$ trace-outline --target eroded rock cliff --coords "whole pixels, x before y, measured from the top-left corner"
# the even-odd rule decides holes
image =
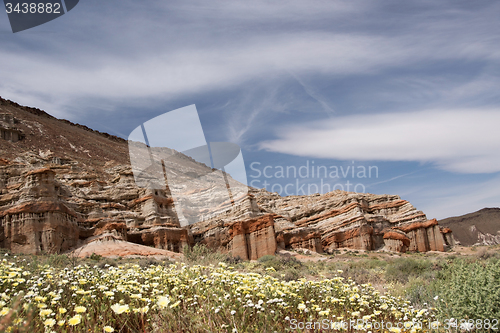
[[[174,151],[166,162],[165,178],[176,176],[180,184],[177,188],[163,187],[137,187],[128,157],[127,141],[55,118],[38,109],[26,108],[0,98],[0,127],[2,135],[0,139],[0,246],[15,252],[30,253],[57,253],[69,251],[88,253],[93,250],[114,255],[128,246],[131,254],[146,253],[159,255],[182,251],[183,247],[199,243],[222,250],[245,259],[255,259],[268,254],[274,254],[277,248],[290,249],[307,249],[317,252],[331,252],[343,247],[368,250],[409,251],[443,251],[453,244],[449,229],[441,229],[435,220],[428,221],[424,213],[415,209],[410,203],[394,195],[375,195],[336,191],[321,195],[281,197],[263,190],[248,189],[227,175]],[[188,207],[180,211],[171,192],[181,193],[190,201]],[[224,185],[219,188],[213,184],[231,184],[231,201],[224,200],[228,190]],[[195,219],[201,222],[186,225],[195,214],[202,214]],[[146,252],[144,246],[157,249]]]
[[[453,245],[443,235],[450,231],[439,228],[436,220],[428,221],[424,213],[419,211],[408,202],[395,195],[381,195],[336,191],[321,195],[279,197],[281,196],[261,190],[254,193],[257,198],[257,202],[263,211],[270,212],[279,215],[282,221],[277,223],[279,235],[278,245],[287,247],[293,237],[288,235],[298,234],[303,235],[290,243],[299,243],[301,248],[318,249],[317,241],[310,241],[320,235],[322,251],[331,252],[339,248],[348,248],[368,250],[385,250],[403,252],[408,251],[445,251],[448,247]]]

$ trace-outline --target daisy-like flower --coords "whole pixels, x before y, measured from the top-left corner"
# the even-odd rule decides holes
[[[81,315],[78,314],[74,316],[68,320],[68,324],[72,326],[79,325],[77,324],[81,323]]]
[[[40,311],[40,316],[43,317],[50,315],[53,311],[50,309],[44,309]]]
[[[321,311],[318,313],[320,316],[328,316],[330,311],[329,309]]]
[[[113,305],[112,304],[111,309],[117,314],[121,314],[129,310],[129,306],[127,305],[121,305],[118,303],[117,303]]]
[[[46,319],[44,322],[44,326],[52,327],[56,324],[56,320],[52,318],[48,318],[50,319]]]
[[[301,310],[302,310],[306,309],[306,305],[303,303],[302,303],[298,305],[298,309]]]
[[[86,307],[82,306],[78,306],[74,308],[75,312],[79,313],[83,313],[86,312]]]
[[[161,296],[163,297],[159,297],[158,302],[157,301],[158,306],[162,308],[166,308],[169,305],[170,301],[170,300],[168,296]]]
[[[4,307],[0,312],[0,316],[4,316],[9,313],[10,309],[6,307]]]
[[[114,328],[110,326],[105,326],[103,329],[105,330],[103,331],[109,333],[114,332]]]

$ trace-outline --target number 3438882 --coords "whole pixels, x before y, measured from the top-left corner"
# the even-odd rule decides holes
[[[24,3],[20,4],[18,3],[14,5],[11,3],[6,3],[6,10],[7,14],[13,13],[13,12],[17,13],[28,14],[34,14],[38,13],[40,14],[44,13],[49,14],[61,14],[61,7],[60,3]]]

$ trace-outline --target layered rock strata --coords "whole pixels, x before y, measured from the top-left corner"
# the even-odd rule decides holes
[[[258,218],[235,222],[229,225],[229,236],[230,240],[228,244],[228,248],[232,255],[246,260],[248,259],[255,260],[265,255],[274,254],[277,248],[273,217],[272,215],[265,215]]]
[[[30,253],[58,253],[75,250],[85,253],[95,248],[104,253],[107,245],[115,253],[129,245],[135,254],[144,250],[140,245],[158,249],[150,253],[182,252],[183,247],[199,243],[222,250],[245,259],[255,259],[268,254],[274,254],[277,248],[332,252],[343,247],[368,250],[409,251],[442,251],[454,244],[449,229],[440,229],[435,220],[428,221],[424,213],[415,209],[410,203],[394,195],[375,195],[336,191],[321,195],[283,197],[263,190],[248,189],[228,175],[172,150],[164,160],[165,183],[151,187],[137,187],[129,160],[127,141],[55,118],[38,109],[23,107],[0,98],[0,219],[0,246],[15,252]],[[181,194],[190,204],[181,209],[172,193]],[[230,201],[224,199],[228,192],[227,183],[232,192]],[[166,179],[177,179],[176,184],[167,184]],[[195,220],[200,222],[188,225],[184,223]]]
[[[378,195],[337,191],[332,192],[322,195],[279,197],[281,196],[261,190],[254,193],[257,199],[258,205],[265,211],[277,214],[284,218],[288,224],[288,233],[295,229],[298,234],[301,228],[311,228],[321,234],[321,248],[327,252],[332,252],[339,248],[349,248],[367,250],[383,250],[403,252],[407,251],[443,251],[453,244],[446,241],[435,219],[428,221],[424,213],[415,209],[409,202],[394,195]],[[278,243],[287,246],[284,237],[280,237]]]

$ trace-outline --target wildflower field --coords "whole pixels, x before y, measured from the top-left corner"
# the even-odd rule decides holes
[[[343,270],[336,270],[330,277],[283,279],[285,275],[268,265],[260,265],[260,273],[244,271],[225,262],[207,265],[184,263],[160,263],[141,265],[135,263],[93,264],[91,260],[73,267],[60,267],[48,264],[33,264],[29,259],[8,257],[0,261],[0,332],[287,332],[291,331],[304,332],[364,331],[396,332],[443,331],[444,317],[451,310],[445,304],[444,294],[432,298],[440,308],[413,304],[404,294],[395,296],[388,292],[381,292],[368,283],[359,284],[347,277],[342,277]],[[462,262],[462,270],[448,281],[455,292],[461,288],[473,294],[473,286],[464,287],[459,277],[468,271]],[[489,288],[490,282],[497,286],[496,275],[483,278],[476,271],[477,283],[483,283],[482,288]],[[393,327],[377,328],[372,323],[390,322]],[[494,261],[488,271],[497,268],[496,274],[500,272],[498,261]],[[498,290],[487,302],[499,302]],[[475,331],[496,331],[489,325]],[[441,326],[430,326],[439,322]],[[348,326],[341,325],[350,321]],[[454,331],[460,331],[459,325]]]

